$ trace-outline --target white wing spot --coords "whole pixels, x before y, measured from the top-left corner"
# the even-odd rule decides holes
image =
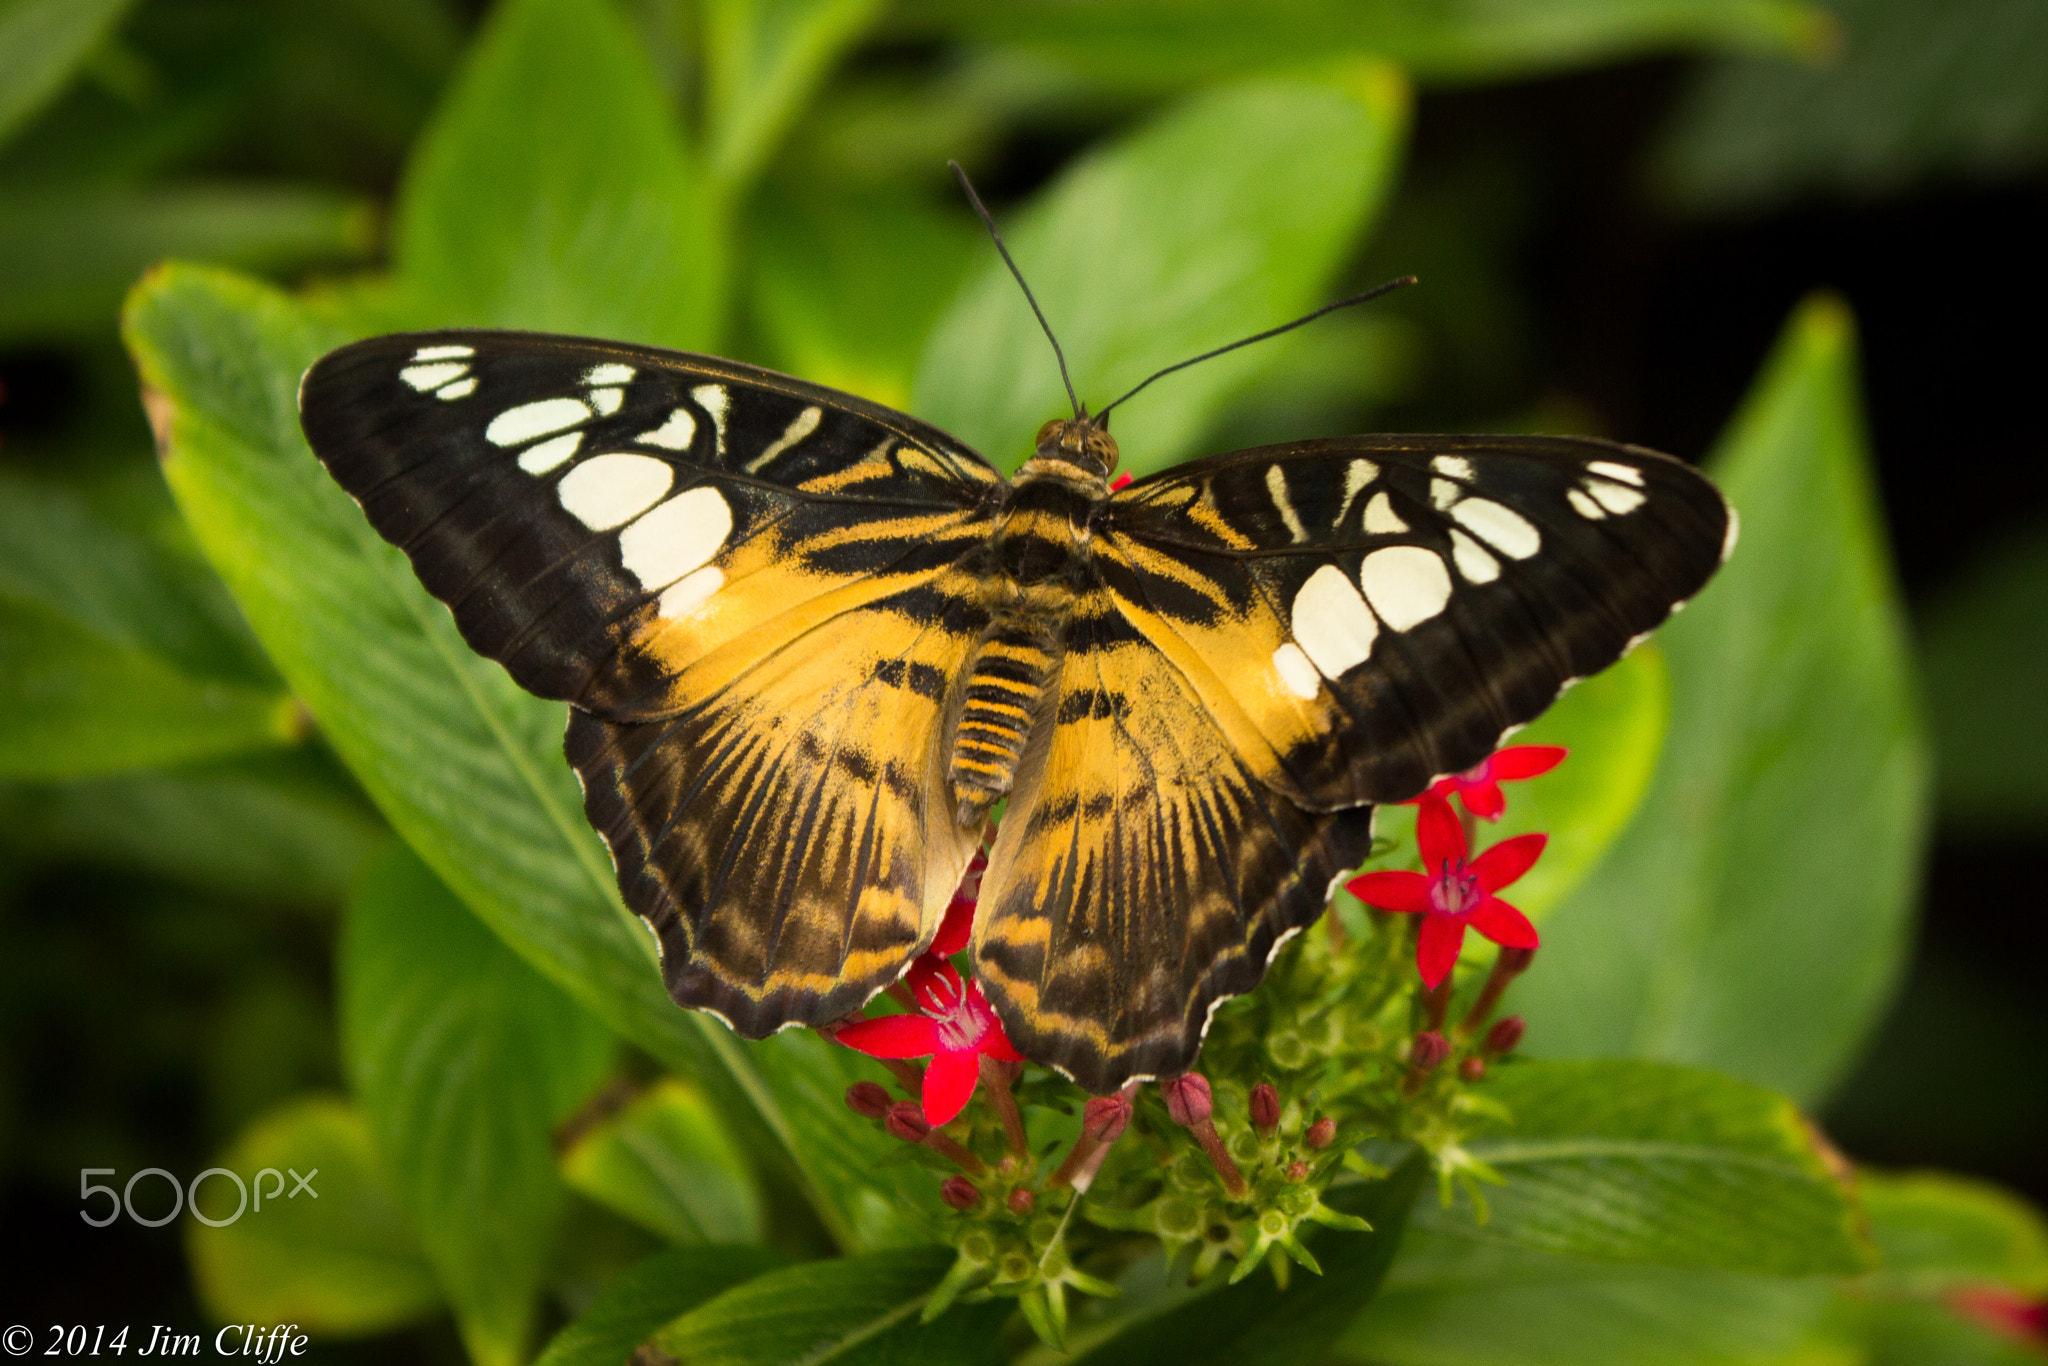
[[[1387,626],[1398,631],[1407,630],[1441,613],[1451,597],[1452,585],[1448,570],[1439,556],[1426,548],[1415,546],[1394,546],[1372,552],[1364,559],[1359,572],[1361,586],[1374,611]]]
[[[1449,480],[1439,478],[1431,480],[1431,501],[1438,510],[1448,510],[1464,496],[1465,490],[1462,486]]]
[[[522,470],[536,476],[548,473],[572,457],[580,447],[584,434],[580,432],[571,432],[540,443],[521,453],[517,463]]]
[[[1386,491],[1380,491],[1370,500],[1365,510],[1363,522],[1364,531],[1369,534],[1400,534],[1408,532],[1410,528],[1391,507],[1390,498]]]
[[[1475,480],[1474,470],[1469,460],[1463,457],[1448,455],[1438,455],[1431,460],[1431,467],[1435,472],[1448,478],[1471,482]]]
[[[485,429],[486,441],[501,447],[517,445],[586,421],[593,415],[591,409],[577,398],[551,398],[521,404],[498,414]]]
[[[715,435],[715,454],[718,459],[723,460],[725,448],[725,434],[724,430],[729,403],[729,397],[724,387],[719,385],[702,385],[691,389],[691,396],[702,406],[713,423]]]
[[[1721,563],[1725,564],[1731,556],[1738,542],[1740,530],[1739,517],[1735,509],[1730,505],[1727,509],[1728,517],[1728,525],[1721,551]]]
[[[1484,498],[1468,498],[1458,503],[1451,511],[1452,518],[1496,550],[1512,559],[1525,559],[1537,553],[1541,546],[1541,536],[1536,527],[1520,514],[1502,504]]]
[[[1332,525],[1340,525],[1356,497],[1378,477],[1379,470],[1375,463],[1364,459],[1355,459],[1347,466],[1343,498]]]
[[[714,487],[698,485],[661,504],[628,526],[619,537],[622,564],[648,591],[669,585],[705,565],[721,548],[733,528],[732,508]]]
[[[478,381],[473,375],[445,385],[435,390],[436,397],[445,401],[450,401],[466,397],[475,391]]]
[[[466,364],[451,362],[408,366],[400,371],[400,378],[417,392],[425,392],[447,384],[464,376],[469,368]]]
[[[1567,490],[1566,497],[1571,507],[1587,520],[1601,520],[1607,515],[1604,509],[1581,489],[1574,487]]]
[[[656,503],[672,485],[674,471],[667,462],[638,454],[612,453],[595,456],[576,465],[561,480],[556,491],[563,507],[593,531],[609,530],[633,519]]]
[[[780,455],[813,433],[822,421],[821,407],[814,405],[805,408],[789,423],[781,437],[765,448],[744,467],[747,473],[757,473]]]
[[[622,385],[630,382],[636,375],[635,367],[614,363],[602,363],[590,367],[583,376],[582,383],[589,387]]]
[[[1644,485],[1644,475],[1638,468],[1607,461],[1592,461],[1585,467],[1589,472],[1633,485],[1640,488]]]
[[[1274,668],[1290,693],[1302,699],[1313,699],[1317,694],[1322,684],[1317,669],[1299,645],[1289,641],[1277,648],[1272,657]]]
[[[1265,482],[1270,496],[1294,542],[1299,543],[1307,540],[1307,533],[1290,499],[1283,470],[1277,465],[1268,465]]]
[[[589,390],[588,399],[600,415],[609,416],[617,412],[623,404],[623,389],[616,387],[606,387]]]
[[[1327,564],[1317,569],[1297,592],[1292,606],[1290,630],[1317,671],[1332,679],[1369,658],[1379,627],[1342,570]]]
[[[686,408],[678,407],[673,410],[662,426],[634,438],[638,443],[652,445],[675,451],[686,451],[694,439],[696,427],[695,417]]]
[[[1460,574],[1469,582],[1476,584],[1490,583],[1499,577],[1501,570],[1499,562],[1473,539],[1462,531],[1453,529],[1451,533],[1453,548],[1453,561]]]
[[[1609,513],[1619,516],[1633,512],[1646,501],[1646,494],[1636,489],[1616,484],[1595,481],[1587,483],[1586,490],[1590,497]]]
[[[421,347],[413,353],[412,360],[418,362],[469,358],[475,354],[473,347],[466,345],[442,345]]]
[[[724,583],[723,573],[716,565],[707,565],[693,572],[672,585],[662,593],[658,601],[658,615],[673,620],[688,616],[704,604]]]

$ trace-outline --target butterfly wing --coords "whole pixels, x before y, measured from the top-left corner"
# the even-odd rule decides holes
[[[1196,463],[1126,487],[1103,513],[1096,562],[1121,611],[1182,673],[1206,710],[1267,783],[1314,810],[1411,798],[1436,776],[1470,768],[1547,707],[1568,684],[1609,666],[1702,587],[1732,548],[1735,518],[1711,483],[1681,462],[1644,449],[1579,438],[1370,436],[1252,449]]]
[[[983,540],[1005,483],[979,456],[926,425],[848,395],[718,358],[536,334],[456,331],[371,338],[323,357],[301,382],[301,419],[315,452],[452,613],[465,638],[532,692],[574,704],[567,750],[584,783],[587,812],[612,849],[626,903],[656,928],[671,990],[682,1004],[714,1009],[747,1036],[839,1018],[896,975],[934,931],[975,842],[952,824],[940,750],[945,690],[986,618],[955,561]]]

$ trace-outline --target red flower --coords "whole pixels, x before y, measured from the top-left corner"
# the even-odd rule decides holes
[[[1473,816],[1496,822],[1506,809],[1500,782],[1530,779],[1551,771],[1568,756],[1566,747],[1546,745],[1521,745],[1501,749],[1467,772],[1439,779],[1424,795],[1447,799],[1455,793]]]
[[[976,1088],[982,1055],[1006,1062],[1024,1061],[1006,1037],[1000,1022],[975,983],[963,982],[958,972],[942,958],[924,954],[913,965],[906,979],[920,1008],[919,1013],[893,1015],[860,1021],[838,1029],[835,1040],[875,1058],[932,1057],[923,1079],[921,1102],[926,1121],[935,1126],[947,1124],[962,1111]]]
[[[1109,486],[1112,492],[1117,491],[1131,483],[1133,478],[1130,472],[1126,471],[1118,474]]]
[[[963,950],[970,939],[981,879],[987,863],[986,848],[976,851],[946,912],[941,925],[927,953],[940,958],[946,958]]]
[[[1536,930],[1521,912],[1493,894],[1521,878],[1536,861],[1548,840],[1545,834],[1527,834],[1496,843],[1470,861],[1463,826],[1445,799],[1432,793],[1421,799],[1417,820],[1417,840],[1426,872],[1386,871],[1365,874],[1347,884],[1350,891],[1369,905],[1391,912],[1425,915],[1418,941],[1417,964],[1425,985],[1433,989],[1448,975],[1458,958],[1468,926],[1504,947],[1534,949],[1539,942]]]

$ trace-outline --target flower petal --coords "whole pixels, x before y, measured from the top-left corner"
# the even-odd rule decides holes
[[[956,896],[949,905],[941,924],[928,952],[941,957],[949,957],[966,948],[970,938],[977,904],[975,898]]]
[[[1471,862],[1470,867],[1482,890],[1490,893],[1512,884],[1525,874],[1537,861],[1547,844],[1547,834],[1534,833],[1514,837],[1492,845]]]
[[[1497,897],[1489,896],[1467,917],[1471,927],[1496,944],[1511,948],[1534,949],[1540,946],[1539,936],[1534,926],[1520,910]]]
[[[928,952],[914,961],[904,980],[922,1009],[932,1015],[944,1015],[957,1008],[966,991],[958,971],[944,958]]]
[[[1562,746],[1546,745],[1522,745],[1508,747],[1497,752],[1490,761],[1490,776],[1499,780],[1521,780],[1539,776],[1552,770],[1568,756],[1568,749]]]
[[[1447,863],[1454,863],[1465,858],[1467,847],[1462,825],[1446,800],[1427,794],[1420,804],[1417,817],[1417,841],[1426,872],[1435,875]]]
[[[1505,799],[1498,782],[1490,779],[1464,784],[1461,789],[1460,796],[1467,810],[1477,817],[1491,821],[1499,819],[1505,808]]]
[[[946,1124],[958,1116],[973,1094],[979,1075],[978,1055],[972,1049],[956,1052],[943,1052],[936,1055],[924,1074],[921,1103],[925,1119],[934,1127]]]
[[[922,1014],[900,1014],[859,1021],[840,1028],[833,1035],[835,1040],[870,1056],[880,1058],[898,1058],[921,1057],[935,1053],[939,1046],[937,1022]]]
[[[1347,882],[1347,889],[1367,905],[1386,911],[1411,914],[1429,911],[1428,891],[1431,880],[1422,874],[1410,871],[1393,870],[1368,873]]]
[[[1417,948],[1417,965],[1425,986],[1433,989],[1449,974],[1457,962],[1465,935],[1466,926],[1463,918],[1446,915],[1430,915],[1422,921]]]
[[[984,1025],[985,1031],[977,1041],[976,1048],[980,1053],[1000,1061],[1021,1063],[1025,1058],[1010,1042],[1001,1021],[983,995],[977,982],[971,982],[968,987],[969,995],[969,1007],[977,1021]]]

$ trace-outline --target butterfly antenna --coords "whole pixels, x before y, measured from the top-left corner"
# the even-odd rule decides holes
[[[1419,281],[1415,275],[1407,275],[1389,281],[1365,292],[1328,304],[1288,323],[1258,333],[1159,370],[1101,409],[1095,417],[1105,424],[1111,410],[1164,376],[1257,342],[1277,336],[1305,325],[1330,313],[1363,303]]]
[[[1086,414],[1076,395],[1063,353],[1043,312],[1007,249],[990,212],[977,194],[964,170],[957,162],[948,160],[948,164],[964,193],[981,219],[1006,265],[1019,285],[1053,348],[1064,384],[1077,421]]]

